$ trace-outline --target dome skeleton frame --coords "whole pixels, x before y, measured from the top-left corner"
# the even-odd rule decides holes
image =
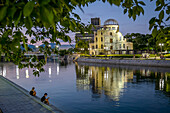
[[[109,19],[105,21],[104,24],[105,25],[119,25],[117,21],[114,19]]]

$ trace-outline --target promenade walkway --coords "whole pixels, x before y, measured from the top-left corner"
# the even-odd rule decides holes
[[[0,77],[0,113],[33,113],[50,113],[63,112],[59,110],[58,109],[51,105],[49,106],[41,102],[40,101],[38,97],[34,97],[30,96],[28,91],[27,91],[21,87],[12,82],[5,78],[1,76]]]

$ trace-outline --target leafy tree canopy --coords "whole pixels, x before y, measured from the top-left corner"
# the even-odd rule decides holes
[[[92,25],[88,25],[86,26],[81,22],[81,18],[74,12],[75,7],[79,7],[82,11],[82,7],[87,6],[97,0],[0,0],[0,55],[4,55],[7,61],[11,61],[20,66],[18,68],[28,67],[35,68],[34,73],[36,75],[40,74],[38,73],[45,70],[41,67],[45,64],[44,60],[39,61],[35,55],[29,57],[25,57],[24,54],[33,51],[28,47],[28,43],[33,44],[41,40],[45,45],[45,47],[39,47],[40,52],[43,52],[45,56],[50,55],[54,50],[48,46],[49,42],[45,39],[51,40],[49,41],[58,45],[60,42],[56,39],[60,39],[66,42],[71,42],[71,38],[66,34],[71,31],[73,32],[77,31],[81,31],[82,34],[85,31],[90,32]],[[169,27],[164,24],[164,15],[168,15],[167,21],[169,20],[170,8],[169,3],[166,2],[169,0],[156,0],[156,7],[155,11],[160,11],[158,17],[154,17],[150,20],[149,25],[150,23],[150,29],[153,29],[152,34],[155,38],[156,36],[163,37],[165,36],[169,37],[169,30],[167,35],[165,32],[167,32],[165,27]],[[137,15],[138,16],[145,13],[142,6],[145,6],[144,0],[143,1],[135,0],[100,0],[103,2],[107,2],[113,5],[120,6],[124,9],[124,13],[128,13],[129,18],[133,18],[135,20]],[[29,43],[28,36],[33,38]],[[26,49],[20,50],[22,45]],[[24,63],[21,62],[24,61]],[[154,0],[149,0],[152,1]]]

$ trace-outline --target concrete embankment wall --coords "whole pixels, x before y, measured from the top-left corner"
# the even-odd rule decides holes
[[[106,64],[111,64],[122,65],[126,65],[141,66],[146,66],[161,67],[166,67],[170,68],[170,60],[132,60],[116,59],[95,59],[83,58],[79,58],[78,57],[77,62],[93,63]]]

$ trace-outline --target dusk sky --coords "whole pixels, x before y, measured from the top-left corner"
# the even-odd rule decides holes
[[[76,8],[73,12],[77,13],[81,18],[82,22],[86,24],[91,21],[91,18],[99,17],[101,20],[101,25],[103,25],[105,20],[110,19],[114,19],[118,21],[119,25],[119,30],[123,35],[123,36],[127,34],[128,33],[138,33],[147,34],[152,32],[150,31],[149,30],[149,20],[153,17],[158,15],[160,13],[154,11],[156,7],[155,1],[151,2],[149,1],[151,0],[142,0],[145,2],[146,6],[142,6],[144,9],[144,15],[141,14],[138,18],[138,15],[135,21],[131,18],[128,17],[128,14],[124,14],[123,12],[123,8],[121,6],[119,7],[112,5],[112,6],[107,2],[104,3],[100,1],[96,1],[95,3],[89,4],[89,6],[87,7],[83,7],[84,13],[78,8]],[[74,41],[75,35],[75,33],[70,33],[68,34]],[[69,44],[66,42],[60,41],[62,45],[63,44]],[[73,41],[72,44],[75,44]]]
[[[91,21],[91,18],[99,17],[101,20],[101,25],[103,25],[105,20],[109,19],[113,19],[117,20],[119,24],[120,32],[124,35],[126,35],[128,33],[142,33],[144,34],[151,33],[149,30],[149,20],[153,17],[159,14],[157,13],[159,12],[155,12],[154,10],[156,6],[155,7],[155,2],[150,2],[150,0],[144,0],[144,1],[146,4],[146,6],[143,6],[145,11],[144,15],[141,14],[140,16],[136,18],[136,21],[133,21],[133,18],[129,19],[128,14],[124,14],[123,12],[123,8],[122,7],[118,7],[114,5],[111,6],[110,4],[106,2],[104,3],[100,1],[94,2],[96,3],[91,4],[87,7],[83,7],[84,13],[78,8],[77,7],[75,11],[81,18],[83,23],[84,22],[86,24]],[[74,33],[71,33],[70,37],[74,38]]]

